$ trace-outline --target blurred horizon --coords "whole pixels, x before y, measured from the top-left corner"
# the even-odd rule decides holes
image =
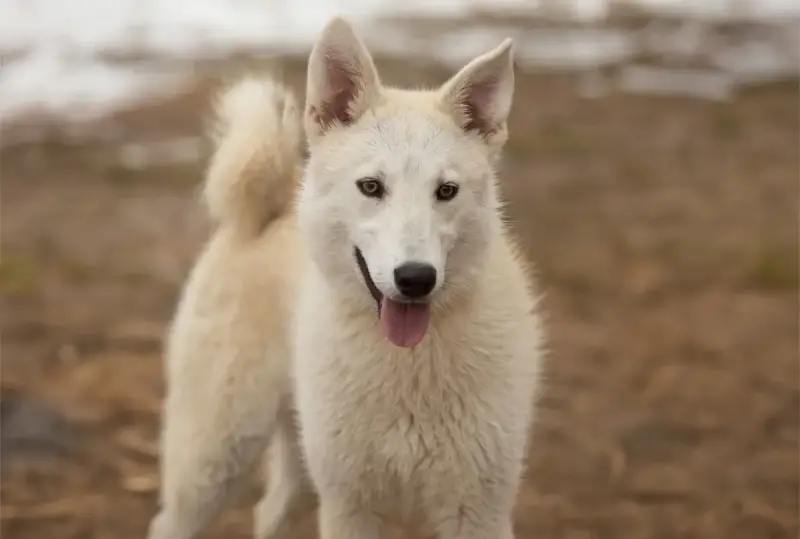
[[[606,76],[586,78],[586,98],[615,89],[649,94],[666,93],[716,100],[728,100],[738,87],[796,77],[800,68],[800,4],[792,0],[718,0],[698,2],[687,0],[477,0],[332,2],[319,0],[297,4],[284,0],[215,0],[203,1],[76,0],[57,10],[45,1],[0,0],[0,120],[10,125],[38,118],[65,123],[90,121],[149,99],[172,97],[191,85],[199,64],[238,55],[269,57],[306,55],[323,25],[334,15],[346,16],[356,25],[375,54],[423,57],[428,61],[457,65],[510,35],[516,39],[516,59],[524,68],[594,73],[610,67],[622,67],[612,80]],[[658,68],[640,64],[639,59],[659,57]],[[17,139],[9,134],[5,145]]]

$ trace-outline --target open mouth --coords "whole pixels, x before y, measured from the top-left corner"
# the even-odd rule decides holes
[[[428,302],[423,302],[385,297],[380,291],[372,278],[365,260],[359,248],[355,246],[354,253],[357,264],[368,290],[376,302],[381,327],[385,337],[396,346],[405,347],[414,347],[425,337],[430,320],[430,307]]]

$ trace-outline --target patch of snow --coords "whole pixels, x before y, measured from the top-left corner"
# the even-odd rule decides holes
[[[225,56],[235,52],[306,54],[326,22],[336,15],[343,15],[356,24],[374,51],[427,56],[456,65],[500,42],[508,34],[516,36],[519,63],[541,66],[585,69],[630,58],[637,46],[630,35],[609,29],[553,30],[527,31],[481,28],[444,33],[431,41],[422,41],[412,33],[378,23],[388,17],[451,18],[469,15],[477,10],[525,16],[555,10],[584,21],[603,19],[613,4],[638,4],[653,11],[702,18],[742,17],[776,19],[800,16],[799,0],[338,0],[200,0],[0,0],[0,123],[43,113],[71,122],[99,117],[140,99],[176,92],[191,74],[191,61]],[[752,71],[764,76],[784,69],[785,61],[775,59],[766,47],[743,50],[739,71]],[[716,62],[726,68],[735,63],[736,55],[720,56]],[[168,60],[173,61],[170,69],[153,67]],[[187,69],[175,69],[175,60]],[[145,58],[148,63],[130,59]]]

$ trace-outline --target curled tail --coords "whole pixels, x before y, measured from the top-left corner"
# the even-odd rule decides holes
[[[282,84],[272,79],[248,77],[238,82],[222,93],[215,107],[216,119],[214,134],[216,146],[207,175],[204,196],[212,217],[222,226],[230,226],[246,235],[256,236],[273,220],[286,212],[293,201],[301,162],[302,129],[300,115],[294,95]]]

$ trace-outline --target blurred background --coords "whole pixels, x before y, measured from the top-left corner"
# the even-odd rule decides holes
[[[519,72],[514,113],[502,176],[511,219],[538,269],[550,333],[550,365],[517,518],[518,537],[558,539],[792,539],[798,537],[800,393],[798,389],[798,233],[800,6],[796,0],[434,0],[309,1],[269,0],[0,0],[0,172],[2,176],[2,346],[0,531],[5,539],[141,539],[157,505],[157,445],[162,383],[161,342],[183,280],[210,227],[197,195],[210,148],[202,136],[214,88],[242,71],[276,69],[302,93],[306,56],[322,25],[336,13],[349,17],[376,55],[385,80],[406,85],[438,85],[463,63],[509,36],[515,37]],[[250,538],[250,505],[259,493],[255,485],[204,537]],[[296,537],[315,537],[315,520],[309,518]]]

